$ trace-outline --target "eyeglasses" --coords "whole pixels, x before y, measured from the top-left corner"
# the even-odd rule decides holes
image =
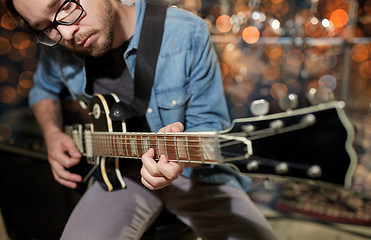
[[[66,0],[60,7],[55,15],[54,20],[49,26],[43,29],[41,33],[37,35],[36,39],[37,43],[39,43],[51,47],[56,45],[60,42],[62,38],[61,34],[57,28],[58,25],[63,25],[67,26],[75,23],[79,20],[83,13],[83,7],[75,0]]]

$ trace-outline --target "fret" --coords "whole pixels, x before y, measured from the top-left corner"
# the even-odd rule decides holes
[[[123,152],[122,151],[122,143],[121,138],[118,134],[117,136],[117,140],[116,138],[117,144],[117,157],[122,157]]]
[[[159,159],[160,155],[159,156],[159,151],[157,146],[158,140],[157,134],[155,134],[155,147],[154,145],[155,153],[155,159]]]
[[[186,134],[185,148],[186,146],[187,156],[188,162],[191,162],[190,154],[188,144],[188,137]]]
[[[110,139],[108,134],[106,135],[105,136],[105,147],[106,155],[110,156],[112,152],[111,149],[112,151],[112,147],[110,143]]]
[[[166,139],[166,134],[165,132],[163,136],[164,138],[163,142],[164,146],[164,150],[165,154],[163,155],[165,155],[168,160],[169,158],[167,150]]]
[[[104,154],[104,146],[105,142],[104,141],[104,137],[101,135],[100,134],[98,138],[101,143],[102,144],[99,144],[100,155]]]
[[[109,137],[110,148],[111,152],[111,156],[115,156],[115,148],[114,135],[112,134],[110,134]]]
[[[135,137],[135,143],[137,155],[137,157],[142,156],[142,154],[141,154],[143,150],[142,149],[141,133],[134,133]]]
[[[164,142],[164,138],[163,140],[164,135],[160,135],[158,134],[156,135],[157,137],[157,147],[158,153],[158,157],[159,159],[161,155],[165,155]]]
[[[103,144],[98,144],[99,148],[98,146],[98,150],[100,154],[98,155],[102,155],[103,151],[103,145],[104,147],[103,143],[103,139],[101,135],[97,135],[99,136],[97,137],[99,141],[97,141],[102,143]]]
[[[118,139],[120,147],[119,145],[119,147],[120,151],[119,149],[120,153],[119,155],[120,157],[124,157],[126,156],[125,151],[125,145],[124,143],[125,139],[125,135],[120,135]]]
[[[140,156],[142,156],[144,153],[144,146],[143,137],[142,133],[138,133],[140,134],[140,139],[138,139],[138,146],[137,144],[138,148],[138,151]]]
[[[195,161],[200,161],[199,154],[198,139],[198,137],[190,136],[188,136],[187,139],[187,146],[188,152],[190,156],[190,162]]]
[[[179,159],[177,147],[176,138],[175,134],[173,135],[174,145],[174,151],[176,156],[175,159],[178,163],[179,161]]]
[[[112,134],[110,134],[109,137],[110,148],[111,152],[111,156],[115,156],[115,150],[114,139],[114,135]]]
[[[125,134],[125,143],[124,143],[126,151],[127,152],[126,157],[131,157],[131,150],[129,146],[130,146],[130,135]]]
[[[101,142],[103,143],[101,144],[99,150],[100,148],[100,153],[103,154],[105,154],[104,149],[105,151],[105,140],[103,135],[100,135],[99,137]]]
[[[100,138],[100,136],[95,134],[94,135],[94,139],[93,139],[95,144],[93,145],[95,146],[94,149],[94,155],[98,156],[102,155],[101,154],[100,148],[101,150],[101,144],[97,144],[97,142],[101,142],[99,138]]]
[[[110,156],[110,149],[111,147],[109,143],[109,135],[105,134],[104,136],[103,134],[104,140],[104,151],[105,155]]]
[[[156,147],[157,141],[157,135],[155,134],[149,134],[149,148],[153,148],[154,150],[154,159],[158,159],[157,152],[157,145]]]
[[[114,148],[113,141],[114,143],[113,139],[113,135],[112,134],[108,134],[108,141],[110,154],[108,155],[113,156],[114,156]]]
[[[116,151],[115,157],[119,157],[121,154],[121,150],[120,145],[119,136],[115,134],[114,137],[115,141]]]
[[[120,157],[121,155],[121,144],[120,137],[119,135],[115,135],[116,137],[116,144],[117,148],[116,146],[117,152],[117,153],[116,157]]]
[[[199,144],[198,142],[199,147],[200,155],[202,163],[206,162],[205,161],[203,153],[203,149],[201,143],[201,135],[199,134],[198,136],[199,140]]]
[[[175,133],[166,133],[166,137],[165,146],[167,154],[167,157],[168,159],[173,161],[176,160],[175,151],[174,152],[175,146],[173,143],[173,140],[175,136]]]
[[[127,134],[125,134],[124,137],[124,142],[125,140],[124,144],[126,152],[126,157],[129,157],[130,156],[128,148],[127,139]]]
[[[179,159],[186,160],[188,157],[188,152],[186,148],[186,137],[184,136],[180,136],[182,137],[178,137],[177,142],[177,154]]]
[[[144,137],[144,140],[143,138],[143,134],[142,137],[142,146],[143,148],[142,147],[143,152],[142,150],[143,154],[142,155],[148,151],[150,147],[149,146],[149,135],[148,133],[145,135],[148,135]]]
[[[106,144],[106,140],[105,135],[101,135],[102,142],[102,146],[101,147],[102,151],[101,151],[104,155],[108,155],[106,153],[106,147],[107,149]]]
[[[138,157],[138,150],[136,144],[136,135],[131,135],[130,140],[131,158],[132,157]]]
[[[119,140],[119,136],[116,134],[113,135],[115,150],[115,154],[114,155],[115,157],[119,157],[120,155],[120,148],[119,144],[120,144]]]

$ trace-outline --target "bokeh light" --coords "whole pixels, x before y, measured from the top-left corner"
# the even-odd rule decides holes
[[[291,65],[292,66],[296,67],[300,66],[303,62],[304,58],[303,54],[300,50],[296,49],[293,49],[288,52],[286,60],[287,64]]]
[[[286,97],[288,93],[288,89],[286,85],[282,83],[276,83],[272,85],[270,92],[271,96],[275,99],[278,100],[282,99]]]
[[[10,23],[8,15],[4,14],[4,16],[3,14],[0,20],[0,23],[1,27],[5,28],[3,29],[11,30],[15,29],[15,26],[11,24]]]
[[[254,26],[249,26],[243,30],[242,37],[245,42],[251,44],[255,43],[259,40],[260,36],[260,33],[258,29]]]
[[[14,88],[7,86],[5,86],[0,88],[0,102],[5,104],[9,104],[13,103],[16,99],[17,95],[16,90]]]
[[[19,50],[13,47],[8,54],[9,61],[10,60],[14,62],[19,62],[23,61],[24,57],[24,55],[23,57]]]
[[[322,76],[321,76],[319,80],[319,83],[324,85],[325,86],[329,89],[333,90],[335,89],[337,85],[337,81],[335,77],[333,75],[327,74]]]
[[[9,76],[9,73],[7,68],[3,66],[0,65],[0,83],[3,82],[7,81]]]
[[[321,24],[317,21],[314,21],[310,20],[305,23],[305,25],[304,29],[306,34],[311,37],[317,37],[321,36],[323,32],[322,33],[322,28]],[[316,17],[315,19],[317,19]]]
[[[11,46],[9,40],[3,37],[0,37],[0,55],[4,55],[9,53],[11,50]]]
[[[216,21],[216,27],[219,31],[224,33],[230,31],[232,28],[232,21],[230,16],[224,15],[222,15],[218,17]]]
[[[371,77],[371,60],[363,62],[362,62],[359,68],[359,71],[360,75],[366,79],[370,79]]]
[[[38,50],[35,43],[34,42],[30,42],[28,47],[24,48],[25,49],[20,49],[19,51],[22,56],[26,58],[31,58],[35,56],[36,55]]]
[[[331,13],[330,20],[335,27],[338,28],[344,27],[348,22],[349,19],[348,16],[347,12],[343,9],[337,9]]]
[[[271,6],[271,12],[277,17],[281,17],[285,15],[289,12],[290,8],[290,7],[287,1],[279,0],[281,1],[271,1],[274,3]]]
[[[277,66],[269,64],[265,64],[263,70],[263,74],[264,78],[268,80],[273,81],[278,79],[280,75],[280,68]]]
[[[20,50],[24,49],[30,46],[30,42],[31,42],[29,37],[26,33],[22,32],[17,32],[13,35],[12,40],[12,45],[16,48]]]
[[[368,80],[367,79],[362,77],[359,73],[360,72],[353,72],[350,77],[350,84],[351,88],[353,88],[359,91],[364,89],[366,88],[368,84]]]
[[[248,98],[247,92],[242,89],[238,89],[237,87],[231,94],[231,100],[233,104],[234,105],[239,107],[244,106],[247,102],[247,96]]]
[[[362,62],[368,59],[369,56],[368,49],[365,44],[355,44],[351,49],[350,55],[352,59],[353,60],[357,62]]]

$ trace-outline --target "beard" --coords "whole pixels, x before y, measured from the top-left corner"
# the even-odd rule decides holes
[[[104,0],[101,5],[102,9],[102,13],[97,19],[103,29],[93,29],[87,32],[85,32],[77,36],[76,37],[74,43],[78,42],[82,39],[84,39],[94,34],[98,36],[99,34],[100,38],[93,42],[89,47],[81,49],[75,46],[73,50],[80,53],[96,57],[104,55],[108,51],[112,48],[113,41],[114,37],[114,17],[111,4],[108,0]]]

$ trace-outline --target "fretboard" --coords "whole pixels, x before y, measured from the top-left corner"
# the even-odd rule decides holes
[[[169,161],[212,164],[217,164],[219,156],[219,144],[217,140],[215,132],[186,133],[134,133],[130,132],[126,133],[112,132],[93,132],[90,137],[86,137],[84,141],[91,141],[87,145],[91,146],[94,156],[128,158],[134,158],[138,159],[152,147],[155,151],[155,158],[158,159],[161,155],[165,155]]]

